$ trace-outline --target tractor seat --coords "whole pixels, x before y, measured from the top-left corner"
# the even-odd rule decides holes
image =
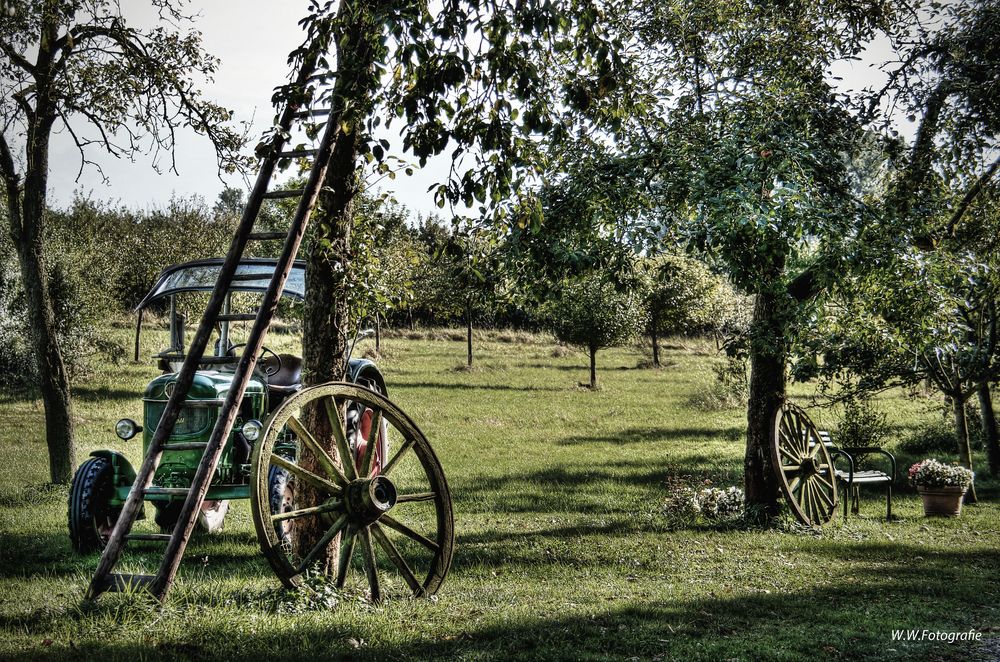
[[[269,410],[273,412],[288,396],[301,390],[302,358],[288,354],[280,354],[281,366],[277,373],[268,377],[269,403]],[[274,363],[273,357],[267,357],[264,361],[264,370],[273,369]]]

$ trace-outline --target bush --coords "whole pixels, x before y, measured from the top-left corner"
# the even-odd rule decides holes
[[[0,260],[0,386],[10,389],[25,387],[34,382],[35,363],[27,334],[27,318],[23,291],[20,286],[16,260]]]
[[[899,449],[913,455],[954,454],[957,448],[957,440],[953,412],[950,404],[941,407],[940,412],[942,416],[934,421],[921,427],[904,439],[899,445]],[[978,406],[974,403],[966,403],[966,415],[969,435],[970,445],[973,450],[982,450],[984,446],[984,436],[982,428],[982,420]]]
[[[925,455],[954,453],[956,448],[956,438],[954,426],[942,418],[931,423],[923,425],[900,442],[899,449],[909,454],[916,455]]]
[[[666,480],[667,495],[661,507],[662,513],[672,527],[678,527],[693,524],[700,520],[712,523],[734,523],[743,518],[745,510],[745,497],[742,489],[737,487],[721,488],[711,486],[711,481],[706,479],[697,484],[690,476],[670,477]]]
[[[693,406],[704,411],[717,411],[746,406],[749,396],[749,382],[748,367],[746,359],[738,357],[727,357],[724,362],[711,366],[715,377],[712,383],[693,396],[690,401]]]

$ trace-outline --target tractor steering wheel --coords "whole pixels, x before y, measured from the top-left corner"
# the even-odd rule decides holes
[[[262,346],[262,350],[257,362],[264,364],[263,373],[268,377],[272,377],[281,371],[282,363],[281,356],[266,346]],[[237,349],[246,346],[246,343],[241,343],[230,346],[229,352],[233,352]],[[273,362],[264,358],[269,355],[273,358]]]

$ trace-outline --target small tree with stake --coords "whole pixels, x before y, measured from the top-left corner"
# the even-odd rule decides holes
[[[596,354],[599,349],[621,345],[633,337],[641,330],[643,321],[637,295],[628,289],[619,289],[609,279],[598,273],[564,285],[556,298],[547,304],[547,315],[552,330],[558,339],[564,342],[586,348],[590,358],[590,388],[595,391],[598,387],[596,368]]]

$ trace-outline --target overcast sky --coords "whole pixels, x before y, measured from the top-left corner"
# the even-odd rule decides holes
[[[195,25],[202,33],[205,50],[222,60],[213,82],[205,88],[207,97],[234,111],[236,121],[254,121],[250,135],[253,144],[273,119],[273,109],[269,102],[273,88],[284,80],[288,73],[287,54],[302,42],[302,33],[297,23],[306,12],[307,0],[193,0],[188,7],[201,13]],[[211,204],[224,186],[217,175],[214,153],[208,141],[191,133],[181,133],[178,138],[177,159],[179,174],[155,171],[150,157],[139,156],[134,163],[95,153],[91,158],[99,162],[110,181],[106,185],[94,168],[86,168],[77,182],[80,160],[76,149],[67,135],[55,136],[51,151],[50,200],[56,207],[67,204],[77,190],[101,200],[116,200],[135,208],[162,207],[174,194],[184,197],[199,195]],[[447,176],[447,164],[443,156],[412,177],[401,176],[386,185],[399,201],[415,212],[426,214],[437,210],[427,188]],[[835,74],[844,77],[843,88],[858,88],[879,79],[866,61],[841,65]],[[156,15],[144,0],[121,0],[126,19],[137,25],[149,26],[155,23]],[[880,60],[885,54],[884,45],[875,45],[873,61]],[[245,188],[241,178],[232,175],[226,180],[232,185]]]

